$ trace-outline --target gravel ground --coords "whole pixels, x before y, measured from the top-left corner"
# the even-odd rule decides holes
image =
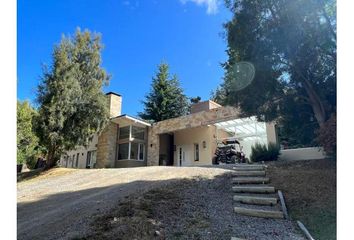
[[[293,222],[284,220],[276,220],[241,216],[233,213],[233,206],[239,205],[232,200],[231,182],[230,166],[220,167],[148,167],[124,169],[112,169],[76,170],[54,177],[44,177],[18,183],[18,239],[169,239],[228,239],[232,236],[249,239],[304,239],[296,230]]]
[[[95,216],[112,208],[120,200],[133,193],[142,192],[161,185],[180,179],[187,178],[191,178],[199,175],[211,178],[228,171],[220,168],[186,167],[177,168],[175,167],[142,167],[140,168],[110,169],[85,169],[79,170],[55,169],[52,173],[26,181],[19,182],[17,186],[17,229],[18,239],[69,239],[75,236],[81,236],[86,234],[90,228],[89,224],[91,223]],[[54,174],[61,170],[64,174]]]
[[[258,218],[236,215],[233,211],[233,206],[241,205],[232,201],[231,178],[229,171],[223,174],[211,179],[206,177],[200,177],[192,179],[179,181],[153,190],[141,195],[133,194],[123,201],[117,204],[115,208],[104,214],[96,219],[91,228],[92,232],[81,239],[192,239],[229,239],[233,236],[246,239],[260,239],[264,240],[271,239],[304,239],[296,229],[294,223],[290,221]],[[279,206],[272,207],[263,207],[263,209],[270,208],[273,210]],[[160,235],[155,235],[157,230]]]

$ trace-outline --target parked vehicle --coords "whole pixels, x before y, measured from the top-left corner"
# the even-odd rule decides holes
[[[237,139],[233,138],[228,138],[230,139],[226,139],[219,143],[216,149],[215,154],[213,158],[213,164],[227,164],[244,163],[246,162],[245,155],[242,150],[242,147]]]

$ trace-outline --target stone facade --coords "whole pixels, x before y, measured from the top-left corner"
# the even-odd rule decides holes
[[[168,133],[189,128],[204,126],[216,123],[233,119],[238,118],[240,114],[238,109],[233,107],[228,106],[226,107],[221,107],[199,112],[192,114],[176,118],[166,120],[153,124],[149,131],[148,138],[148,152],[147,165],[150,166],[159,164],[159,135],[164,133]]]
[[[97,149],[97,153],[96,168],[110,168],[115,167],[115,159],[117,143],[118,130],[118,126],[116,123],[110,122],[105,128],[99,136],[98,138]]]
[[[205,101],[197,103],[191,105],[191,114],[203,111],[208,111],[208,110],[217,108],[222,107],[222,106],[215,102],[210,100],[206,101]]]
[[[110,92],[106,94],[108,98],[108,103],[110,114],[110,118],[119,116],[121,115],[122,105],[122,97],[118,94]]]

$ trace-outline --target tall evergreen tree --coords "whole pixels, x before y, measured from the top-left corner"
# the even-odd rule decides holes
[[[287,131],[298,135],[299,129],[303,129],[303,135],[298,137],[305,139],[311,128],[312,136],[316,128],[322,126],[332,113],[336,111],[336,2],[332,0],[294,0],[290,1],[284,0],[225,0],[227,6],[233,14],[233,18],[225,24],[225,28],[228,45],[228,61],[223,64],[225,71],[224,82],[214,93],[214,99],[224,104],[229,104],[239,106],[245,116],[256,115],[261,119],[269,121],[276,119],[284,125],[288,125]],[[235,83],[233,65],[239,61],[248,61],[254,64],[256,71],[254,81],[246,88],[235,93],[232,87]]]
[[[140,117],[146,120],[155,121],[155,122],[163,120],[181,116],[187,114],[189,105],[188,102],[188,98],[184,95],[183,90],[180,86],[179,80],[175,74],[170,78],[169,71],[169,66],[165,63],[161,63],[158,68],[158,71],[155,77],[153,77],[150,92],[146,95],[146,99],[147,100],[143,101],[144,107],[144,112],[139,113]]]
[[[34,132],[33,125],[33,119],[36,115],[36,110],[32,107],[28,101],[17,101],[17,163],[20,164],[24,163],[28,163],[35,153],[38,146],[38,139]]]
[[[81,32],[79,28],[73,37],[69,37],[63,36],[61,41],[54,49],[52,57],[53,63],[50,69],[44,69],[42,80],[38,88],[37,99],[39,106],[39,115],[36,121],[36,128],[40,141],[48,150],[48,167],[54,166],[62,151],[74,149],[76,145],[82,145],[86,146],[95,133],[103,129],[108,119],[108,106],[106,97],[102,90],[103,85],[108,84],[110,77],[101,66],[101,51],[102,49],[101,38],[99,34],[92,34],[87,30]]]

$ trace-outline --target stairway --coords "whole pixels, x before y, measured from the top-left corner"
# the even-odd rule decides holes
[[[267,166],[263,164],[238,164],[233,168],[232,179],[232,191],[235,193],[233,199],[235,203],[234,212],[237,214],[254,217],[280,219],[284,219],[287,215],[285,205],[281,203],[278,195],[275,190],[275,186],[267,185],[270,183],[270,179],[266,175],[266,170]],[[234,237],[231,239],[239,239]]]

